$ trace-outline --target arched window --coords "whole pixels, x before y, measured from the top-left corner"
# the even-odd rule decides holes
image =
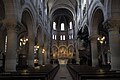
[[[63,40],[65,40],[65,35],[63,35]]]
[[[7,35],[5,38],[5,53],[7,50]]]
[[[61,31],[64,31],[65,30],[64,23],[61,23]]]
[[[73,38],[73,33],[71,36],[72,40]]]
[[[54,39],[54,35],[52,35],[52,39]]]
[[[63,40],[62,35],[60,35],[60,40]]]
[[[60,35],[60,40],[65,40],[65,35]]]
[[[69,34],[69,39],[73,39],[73,34]]]
[[[53,30],[56,30],[56,22],[53,22]]]
[[[69,23],[70,29],[72,29],[72,22]]]
[[[69,35],[69,39],[71,39],[71,35]]]
[[[54,35],[54,39],[56,40],[56,35]]]
[[[53,34],[52,37],[52,39],[56,40],[57,39],[55,34]]]

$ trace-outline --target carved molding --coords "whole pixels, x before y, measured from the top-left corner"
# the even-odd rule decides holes
[[[10,20],[6,20],[2,21],[3,25],[7,30],[8,31],[16,31],[17,32],[21,30],[21,25],[13,20],[9,21]]]

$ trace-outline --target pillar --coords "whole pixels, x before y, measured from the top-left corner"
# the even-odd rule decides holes
[[[45,46],[45,53],[44,54],[45,64],[48,64],[48,60],[49,62],[48,57],[48,48],[49,44],[46,39]]]
[[[2,60],[3,58],[3,54],[5,54],[5,44],[6,32],[4,26],[3,27],[2,22],[0,22],[0,60],[1,58],[0,62],[0,66],[3,66],[4,68],[4,61]]]
[[[77,49],[75,54],[74,52],[75,55],[76,53],[76,64],[80,64],[80,62],[79,53]]]
[[[76,43],[74,47],[77,47],[75,48],[76,50],[75,49],[76,53],[73,51],[73,54],[76,54],[76,58],[75,56],[76,60],[76,64],[80,64],[79,51],[79,49],[81,49],[80,45],[81,46],[80,42],[81,43],[80,39],[79,37],[76,41]]]
[[[98,57],[99,53],[98,55],[97,44],[97,39],[98,35],[96,34],[92,36],[91,37],[91,49],[92,61],[92,66],[94,67],[98,66]]]
[[[5,52],[5,44],[6,32],[4,31],[6,31],[4,27],[5,26],[0,26],[0,51]]]
[[[109,34],[109,42],[110,46],[111,58],[111,70],[120,70],[120,40],[119,29],[119,25],[116,24],[118,23],[112,23],[111,27],[110,25]]]
[[[76,54],[77,52],[76,56],[77,64],[80,64],[81,61],[79,60],[82,58],[79,58],[80,54],[80,50],[84,50],[85,48],[83,46],[84,40],[81,40],[79,37],[77,41],[78,41],[78,46],[77,44],[78,50],[76,50]]]
[[[5,61],[5,72],[12,72],[16,71],[16,65],[17,51],[17,38],[16,25],[14,24],[10,24],[10,23],[6,25],[7,29],[7,51]]]
[[[43,35],[41,35],[41,33],[38,34],[38,44],[39,44],[40,48],[39,48],[39,52],[38,52],[38,60],[39,60],[39,65],[42,65],[43,62],[43,56],[42,56],[42,47],[43,47]],[[42,37],[41,37],[42,36]]]
[[[50,43],[48,42],[48,45],[47,45],[47,63],[49,64],[50,63]],[[48,40],[49,41],[49,40]]]
[[[27,61],[28,66],[33,67],[34,67],[34,38],[31,36],[30,35],[28,40],[29,44],[29,50],[28,54]]]
[[[42,65],[43,61],[42,50],[42,48],[40,48],[38,54],[39,64]]]
[[[42,59],[42,65],[45,65],[45,56],[46,52],[43,53],[42,51],[42,57],[43,61]]]
[[[44,63],[47,64],[47,51],[45,51],[44,56]],[[45,50],[46,50],[46,49],[45,48]]]

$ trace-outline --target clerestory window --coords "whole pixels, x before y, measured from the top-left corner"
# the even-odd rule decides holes
[[[61,23],[61,31],[64,31],[65,30],[64,23]]]
[[[72,29],[72,22],[69,23],[70,29]]]
[[[53,22],[53,30],[56,30],[56,22]]]

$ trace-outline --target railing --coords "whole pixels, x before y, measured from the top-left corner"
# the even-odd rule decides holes
[[[102,69],[98,69],[96,68],[97,69],[93,68],[93,70],[91,66],[91,68],[88,68],[92,70],[88,70],[87,67],[84,67],[84,69],[79,66],[81,65],[69,65],[68,63],[67,67],[69,71],[73,78],[73,80],[90,80],[88,79],[97,80],[120,80],[120,72],[112,71],[103,71]]]
[[[4,73],[0,73],[0,80],[37,80],[35,79],[42,80],[53,80],[53,79],[57,72],[59,68],[59,65],[55,65],[57,66],[53,66],[53,68],[47,70],[46,68],[46,70],[44,69],[41,71],[37,70],[39,71],[24,72],[11,72],[7,73],[9,72]]]

